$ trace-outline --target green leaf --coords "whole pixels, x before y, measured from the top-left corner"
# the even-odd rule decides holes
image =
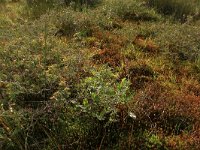
[[[84,99],[83,102],[83,104],[85,107],[89,105],[87,104],[89,104],[87,99]]]

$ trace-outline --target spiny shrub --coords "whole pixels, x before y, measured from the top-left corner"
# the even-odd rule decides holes
[[[160,12],[166,15],[173,15],[175,18],[176,19],[183,21],[186,21],[187,17],[190,16],[195,16],[199,14],[199,10],[200,6],[198,1],[194,0],[193,1],[181,0],[147,0],[149,5],[157,8],[159,12]]]

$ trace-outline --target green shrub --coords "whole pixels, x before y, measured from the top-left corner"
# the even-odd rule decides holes
[[[182,21],[186,21],[188,16],[195,16],[199,14],[200,3],[198,1],[194,0],[195,1],[179,0],[147,0],[149,5],[155,7],[162,13],[166,15],[172,15],[177,19]]]
[[[143,2],[136,0],[113,0],[109,1],[106,1],[105,6],[105,10],[107,10],[107,13],[111,13],[112,15],[117,16],[123,19],[134,20],[152,21],[159,20],[160,18],[160,16],[152,9],[147,8],[144,4]]]
[[[35,22],[30,25],[26,25],[22,28],[18,27],[18,32],[12,37],[15,37],[14,40],[10,39],[10,43],[2,50],[0,52],[0,58],[1,66],[2,70],[0,74],[0,78],[2,82],[6,83],[6,88],[3,94],[6,95],[5,98],[7,102],[16,103],[21,106],[23,106],[42,103],[50,98],[50,96],[57,90],[60,80],[67,80],[67,78],[72,79],[79,70],[82,63],[84,56],[79,49],[74,46],[72,47],[68,46],[65,42],[59,41],[59,39],[55,38],[53,31],[54,27],[51,23],[47,22],[48,29],[45,29],[45,25],[40,23],[41,21],[45,23],[47,18],[43,17],[39,22]],[[15,63],[14,67],[12,64]]]
[[[0,3],[5,3],[7,1],[5,0],[0,0]]]
[[[56,0],[26,0],[26,4],[25,9],[27,13],[28,13],[31,18],[38,18],[43,14],[44,14],[50,10],[50,9],[60,6],[62,6],[60,2]]]
[[[116,120],[117,122],[116,114],[117,116],[118,110],[117,105],[126,105],[129,100],[131,97],[128,95],[130,83],[125,79],[121,79],[123,80],[119,83],[116,83],[116,79],[117,79],[110,69],[107,69],[101,68],[101,70],[97,70],[92,71],[92,77],[89,77],[85,79],[84,80],[81,87],[82,91],[80,95],[83,95],[83,103],[82,107],[92,116],[98,118],[98,120],[102,120],[109,119],[111,122]],[[109,118],[106,118],[106,116],[109,114]]]
[[[117,83],[116,82],[116,75],[108,68],[103,67],[101,70],[92,70],[92,76],[86,78],[79,84],[77,89],[79,94],[74,98],[70,96],[70,90],[65,84],[61,84],[57,91],[51,97],[52,100],[47,103],[42,107],[35,110],[33,109],[21,109],[18,111],[11,105],[9,110],[0,110],[4,112],[0,116],[0,124],[3,125],[3,130],[0,130],[0,134],[4,139],[3,144],[3,148],[18,149],[35,149],[42,148],[46,149],[48,147],[51,149],[61,146],[69,149],[82,148],[86,149],[91,148],[97,148],[101,142],[106,133],[105,147],[108,143],[111,147],[117,143],[109,139],[119,140],[119,133],[122,132],[120,125],[126,120],[128,112],[122,116],[120,116],[120,109],[116,106],[121,105],[126,106],[131,97],[129,94],[129,82],[124,79]]]
[[[168,148],[164,147],[164,143],[163,142],[158,135],[154,134],[150,134],[146,132],[145,134],[144,132],[144,136],[146,136],[146,140],[145,144],[146,148],[151,149],[166,149]]]
[[[66,5],[70,5],[74,7],[76,10],[76,8],[81,9],[85,8],[83,7],[93,6],[101,1],[102,0],[64,0],[64,2]]]
[[[1,26],[2,31],[0,41],[0,65],[0,149],[14,150],[19,149],[25,150],[32,149],[38,150],[65,149],[172,149],[199,149],[198,127],[199,121],[199,95],[200,67],[199,50],[200,44],[199,27],[191,22],[183,24],[168,21],[164,22],[161,17],[153,9],[149,9],[146,3],[141,0],[105,0],[97,7],[90,9],[84,9],[89,4],[93,5],[100,1],[52,0],[29,0],[27,8],[35,20],[27,20],[27,13],[24,19],[20,14],[25,0],[20,3],[8,3],[5,8],[2,3]],[[139,35],[144,36],[144,41],[150,40],[159,47],[159,55],[149,54],[138,48],[132,41]],[[109,62],[120,63],[120,65],[111,64],[112,68],[101,65]],[[140,88],[130,88],[136,86]],[[77,11],[72,8],[79,10],[85,11]]]
[[[82,37],[90,36],[92,33],[92,23],[90,17],[89,19],[89,14],[88,14],[84,12],[75,12],[71,9],[70,8],[65,10],[56,18],[56,23],[55,23],[58,29],[58,30],[56,34],[58,36],[64,36],[71,37],[75,36]]]
[[[99,0],[26,0],[27,3],[27,7],[26,5],[25,9],[29,14],[32,18],[38,18],[43,14],[44,14],[48,11],[54,8],[54,9],[57,8],[67,7],[69,6],[75,10],[83,10],[85,8],[93,6],[101,1]]]

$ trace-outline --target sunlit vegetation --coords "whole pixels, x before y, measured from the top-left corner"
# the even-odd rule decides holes
[[[117,149],[122,150],[131,149],[192,149],[196,150],[200,149],[200,55],[200,30],[199,11],[200,7],[198,1],[174,0],[56,0],[0,0],[0,149],[11,150],[31,150],[102,149]]]

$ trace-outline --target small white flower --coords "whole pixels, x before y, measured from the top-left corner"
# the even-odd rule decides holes
[[[134,119],[136,119],[136,115],[132,112],[129,112],[129,116]]]
[[[10,112],[13,112],[13,108],[11,107],[9,108]]]

